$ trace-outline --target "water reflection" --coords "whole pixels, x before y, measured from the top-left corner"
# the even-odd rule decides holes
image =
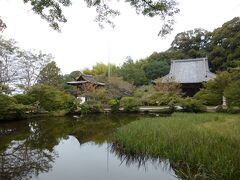
[[[121,162],[121,164],[125,164],[127,167],[131,167],[133,165],[137,165],[138,168],[144,168],[146,172],[148,169],[148,165],[150,164],[157,168],[162,167],[160,168],[167,171],[171,171],[172,167],[171,169],[170,163],[168,160],[159,158],[155,158],[150,156],[145,155],[127,154],[121,151],[117,148],[116,148],[114,144],[110,144],[109,146],[110,148],[110,152],[114,154]]]
[[[27,141],[12,141],[4,152],[0,154],[0,179],[9,180],[7,179],[16,180],[25,179],[29,179],[34,175],[36,176],[44,172],[48,172],[52,167],[51,163],[54,162],[54,152],[50,152],[47,150],[34,149],[28,146],[26,142]]]
[[[102,180],[111,179],[119,180],[126,179],[149,179],[176,179],[168,161],[150,159],[147,157],[138,158],[124,155],[113,149],[108,142],[111,142],[111,134],[116,128],[136,120],[140,117],[136,115],[122,115],[95,115],[76,118],[69,117],[59,118],[47,118],[30,120],[15,122],[0,124],[0,178],[5,180],[12,179],[16,180],[25,179],[45,179],[43,180],[62,179],[94,179]]]

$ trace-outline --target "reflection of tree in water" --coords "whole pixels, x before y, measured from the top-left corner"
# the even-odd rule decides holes
[[[17,124],[17,125],[13,123],[6,127],[2,126],[1,132],[9,132],[7,133],[2,133],[0,136],[1,143],[0,150],[0,179],[9,180],[13,180],[30,179],[33,175],[37,175],[43,172],[48,172],[52,168],[52,164],[56,156],[55,152],[52,152],[45,148],[40,148],[36,146],[39,135],[38,130],[37,124],[27,123],[23,123]]]
[[[25,141],[12,141],[7,150],[1,154],[0,155],[0,179],[9,180],[7,179],[15,180],[26,179],[30,179],[32,175],[37,175],[40,173],[44,172],[48,172],[52,167],[51,162],[55,161],[54,160],[54,158],[53,153],[52,153],[47,150],[33,149],[25,144]]]
[[[139,118],[135,115],[129,116],[119,116],[121,115],[114,116],[98,115],[96,116],[87,116],[76,119],[66,117],[62,118],[45,118],[42,120],[20,121],[11,123],[1,124],[0,131],[0,180],[6,180],[11,179],[16,180],[27,179],[31,179],[31,176],[34,176],[44,172],[48,172],[51,168],[57,155],[54,151],[54,147],[59,144],[62,139],[67,138],[71,135],[75,136],[81,144],[90,141],[100,144],[110,139],[110,136],[114,129]]]
[[[80,144],[83,144],[92,141],[97,144],[101,144],[106,142],[107,141],[111,141],[111,135],[114,130],[119,127],[127,124],[135,120],[139,119],[139,115],[133,114],[127,116],[123,114],[107,114],[109,115],[103,114],[99,114],[101,115],[90,115],[81,117],[71,126],[70,135],[72,135],[77,138]]]

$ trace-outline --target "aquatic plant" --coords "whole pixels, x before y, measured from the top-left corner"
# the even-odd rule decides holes
[[[188,113],[176,113],[171,117],[145,118],[139,121],[131,123],[118,129],[114,134],[114,146],[121,151],[126,154],[157,157],[169,159],[177,170],[176,173],[181,175],[184,179],[188,179],[192,177],[197,177],[194,179],[238,179],[240,176],[240,126],[239,115],[235,115],[211,113],[194,114]]]

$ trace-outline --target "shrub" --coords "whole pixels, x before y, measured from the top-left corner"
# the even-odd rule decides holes
[[[106,105],[108,103],[109,99],[108,95],[107,97],[107,92],[105,88],[101,87],[103,88],[98,88],[94,90],[90,91],[87,92],[82,95],[87,98],[88,99],[89,99],[100,102],[101,104]]]
[[[196,112],[194,113],[201,112],[205,112],[206,110],[206,106],[203,105],[201,101],[191,98],[184,98],[186,99],[182,99],[180,103],[180,104],[182,107],[184,112]]]
[[[8,106],[9,105],[16,104],[17,102],[15,98],[4,94],[0,94],[0,110],[2,110]]]
[[[111,110],[111,112],[118,112],[120,107],[120,101],[116,99],[111,99],[110,101],[109,99],[109,103]]]
[[[139,110],[138,105],[139,107],[139,103],[136,98],[132,97],[123,97],[120,101],[120,106],[124,108],[124,111],[129,112],[135,112]]]
[[[215,106],[223,104],[222,103],[222,95],[219,93],[215,93],[209,90],[205,89],[201,89],[198,93],[195,94],[194,98],[203,102],[204,105],[208,105],[212,106],[211,105]]]
[[[231,83],[230,82],[229,86],[226,87],[224,91],[224,95],[226,98],[227,104],[229,107],[233,107],[235,106],[240,107],[240,81],[236,81]]]
[[[25,113],[27,112],[31,112],[35,111],[35,108],[34,107],[30,105],[16,104],[14,107],[10,108],[10,111],[13,111],[15,113],[15,117],[18,118],[23,118]]]
[[[233,114],[240,113],[240,109],[232,106],[231,106],[227,107],[227,108],[225,112]]]
[[[125,81],[120,77],[111,77],[108,81],[106,85],[106,88],[108,96],[112,98],[120,98],[124,96],[128,96],[131,95],[135,88],[133,85],[126,81]]]
[[[15,119],[21,118],[25,113],[27,111],[29,111],[33,109],[32,106],[28,106],[21,104],[17,104],[17,102],[14,98],[7,95],[0,94],[0,120],[4,120]]]
[[[145,87],[138,88],[134,93],[134,97],[138,99],[139,103],[142,105],[169,105],[169,103],[174,104],[178,102],[179,102],[180,98],[180,94],[171,92],[160,92],[156,91],[156,89],[152,86],[143,86]]]
[[[13,97],[17,100],[17,101],[19,104],[28,105],[30,105],[34,103],[35,99],[31,96],[30,96],[27,94],[18,94]]]
[[[226,112],[226,111],[223,107],[222,105],[218,105],[216,108],[216,112]]]
[[[55,111],[64,110],[71,111],[75,106],[74,101],[74,97],[68,94],[53,87],[46,85],[39,84],[34,86],[29,90],[28,95],[29,95],[33,98],[35,102],[39,102],[40,108],[41,108],[48,111]]]
[[[161,79],[163,78],[159,78],[155,80],[154,80],[156,92],[157,91],[161,93],[169,93],[180,94],[182,93],[181,84],[175,81],[174,80],[174,79],[169,78]]]
[[[240,106],[240,101],[237,99],[240,99],[240,94],[238,90],[239,90],[240,84],[239,80],[240,78],[240,70],[238,69],[233,69],[231,70],[222,72],[217,75],[216,78],[205,83],[203,88],[200,92],[195,95],[195,99],[202,100],[205,105],[221,105],[222,103],[222,96],[225,96],[227,100],[228,105],[231,106]]]
[[[9,95],[0,94],[0,119],[4,119],[4,117],[8,114],[10,114],[10,109],[13,109],[16,105],[17,101],[12,97],[8,96]]]
[[[0,83],[0,94],[3,93],[7,94],[11,94],[11,89],[8,85]]]
[[[156,94],[156,91],[152,85],[147,85],[149,86],[142,86],[136,89],[134,93],[134,97],[138,99],[139,103],[139,104],[144,105],[155,105],[156,103],[155,98],[151,98]]]
[[[148,96],[148,98],[144,100],[148,102],[148,104],[153,105],[164,105],[175,104],[179,102],[181,98],[180,95],[172,93],[162,93],[156,92]]]
[[[159,94],[157,98],[158,104],[159,105],[166,105],[175,104],[179,102],[180,102],[180,95],[171,93],[166,93],[164,94]]]
[[[94,113],[98,113],[103,112],[103,107],[101,103],[98,101],[91,100],[87,101],[84,103],[80,105],[80,112],[83,114]]]

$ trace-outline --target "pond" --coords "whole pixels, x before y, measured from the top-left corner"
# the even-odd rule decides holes
[[[118,152],[112,148],[111,139],[112,132],[117,128],[133,121],[137,121],[140,117],[139,115],[112,115],[102,114],[98,115],[85,116],[77,118],[71,117],[45,118],[4,123],[0,123],[0,179],[7,180],[35,179],[38,180],[101,180],[154,180],[158,179],[171,180],[177,179],[174,171],[167,160],[128,157]]]

